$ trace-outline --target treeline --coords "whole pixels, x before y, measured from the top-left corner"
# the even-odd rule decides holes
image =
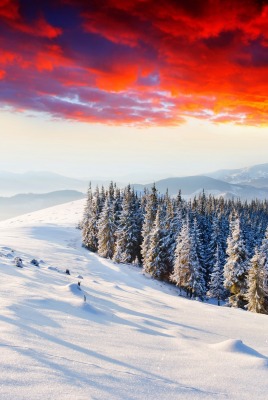
[[[179,192],[176,198],[171,198],[168,193],[159,195],[154,185],[150,191],[138,194],[129,186],[121,190],[111,183],[108,190],[96,188],[93,192],[89,187],[83,220],[81,226],[84,246],[91,251],[96,252],[102,257],[111,259],[115,262],[142,265],[145,272],[160,280],[173,282],[190,297],[198,298],[203,300],[208,296],[219,301],[228,299],[229,306],[244,308],[254,312],[268,314],[268,202],[255,200],[250,203],[206,196],[204,192],[192,200],[184,201]]]

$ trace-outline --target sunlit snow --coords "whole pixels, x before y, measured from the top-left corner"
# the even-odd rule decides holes
[[[178,399],[266,399],[268,390],[268,316],[203,303],[179,297],[176,287],[146,277],[138,267],[119,265],[100,258],[81,247],[81,233],[76,227],[83,214],[84,200],[74,202],[40,211],[0,223],[0,265],[1,279],[0,302],[0,327],[1,331],[0,350],[0,399],[73,399],[81,400],[96,399],[121,400]],[[14,257],[21,257],[24,268],[17,268],[14,263]],[[31,265],[33,259],[39,260],[39,266]],[[65,274],[67,268],[71,275]]]

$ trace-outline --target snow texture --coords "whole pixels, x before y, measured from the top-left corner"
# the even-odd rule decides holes
[[[0,303],[0,327],[1,331],[0,352],[0,398],[21,400],[56,399],[74,400],[103,399],[141,400],[214,399],[246,400],[267,398],[268,316],[189,300],[179,296],[177,287],[151,279],[138,268],[130,265],[116,264],[89,252],[81,246],[81,232],[76,227],[83,214],[84,200],[74,202],[33,213],[0,223],[0,266],[1,280]],[[20,256],[24,268],[16,268],[13,259]],[[39,268],[30,263],[33,259],[39,260]],[[70,270],[70,276],[65,273],[66,269]]]

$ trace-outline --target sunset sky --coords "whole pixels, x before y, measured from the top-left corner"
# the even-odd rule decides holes
[[[142,177],[155,174],[155,179],[162,174],[186,175],[267,162],[268,132],[268,2],[259,0],[157,0],[49,0],[43,1],[19,0],[0,0],[0,170],[18,171],[35,170],[49,170],[73,176],[107,176],[112,178],[135,173]]]

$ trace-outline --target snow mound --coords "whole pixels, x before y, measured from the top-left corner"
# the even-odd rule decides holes
[[[222,342],[215,344],[214,344],[210,346],[219,351],[230,353],[237,353],[255,357],[265,359],[265,357],[254,349],[253,348],[246,345],[241,341],[243,340],[233,339],[229,339]]]
[[[73,283],[69,284],[63,287],[68,291],[69,291],[73,294],[77,296],[83,296],[84,294],[81,289],[78,285],[77,283]]]
[[[74,295],[75,301],[70,301],[70,303],[74,306],[79,307],[84,311],[91,312],[89,313],[96,314],[103,314],[103,312],[91,304],[92,297],[79,286],[75,283],[72,283],[60,288],[62,290],[73,295]],[[77,302],[77,297],[80,297],[78,304]]]

